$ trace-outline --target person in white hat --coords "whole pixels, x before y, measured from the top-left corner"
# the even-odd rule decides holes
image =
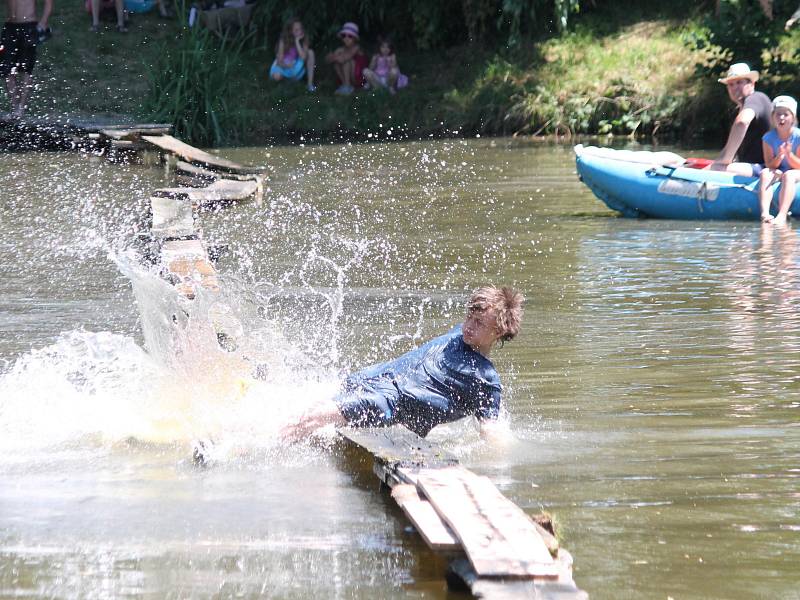
[[[759,77],[758,71],[751,70],[747,63],[737,63],[730,66],[726,75],[717,81],[726,85],[729,96],[739,109],[730,131],[724,148],[709,168],[713,170],[728,171],[747,176],[759,176],[764,164],[764,160],[761,142],[762,137],[771,127],[772,104],[768,96],[755,90],[755,84]]]
[[[773,100],[772,119],[775,127],[762,137],[765,167],[760,176],[759,196],[762,222],[782,225],[786,222],[789,210],[795,197],[796,184],[800,174],[800,158],[797,154],[800,143],[800,129],[796,128],[797,101],[790,96],[780,95]],[[781,183],[778,195],[778,214],[773,218],[770,213],[770,206],[773,195],[772,185],[777,181]]]

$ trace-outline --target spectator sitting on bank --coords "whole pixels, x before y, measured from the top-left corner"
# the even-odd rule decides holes
[[[359,45],[359,30],[358,25],[352,22],[346,22],[338,33],[343,45],[326,56],[326,62],[333,65],[339,84],[335,93],[341,95],[348,95],[353,93],[354,89],[362,87],[363,83],[363,71],[366,66],[367,60]]]
[[[117,25],[116,30],[121,33],[127,32],[128,30],[125,24],[125,13],[123,0],[87,0],[87,6],[92,18],[92,24],[89,31],[100,32],[100,20],[101,12],[112,8],[115,10]]]
[[[717,80],[721,83],[725,84],[730,98],[737,106],[739,110],[730,130],[725,146],[713,163],[706,168],[713,170],[731,172],[750,177],[758,177],[764,165],[761,138],[771,127],[772,104],[768,96],[755,90],[755,84],[759,78],[759,72],[753,70],[745,63],[736,63],[730,67],[725,77]]]
[[[408,77],[400,72],[398,67],[396,55],[393,44],[389,38],[381,38],[379,45],[379,52],[373,56],[368,69],[364,69],[364,77],[370,86],[374,89],[386,88],[391,94],[395,94],[398,89],[402,89],[408,85]]]
[[[797,179],[800,175],[800,158],[796,155],[800,145],[800,130],[796,126],[797,103],[792,97],[783,95],[775,98],[773,102],[772,118],[774,127],[763,136],[763,149],[765,161],[765,167],[760,176],[760,186],[759,191],[762,222],[783,225],[786,221],[789,209],[794,199]],[[771,186],[778,178],[780,182],[778,214],[773,218],[769,211],[770,203],[773,195]]]
[[[275,81],[286,79],[300,82],[305,74],[307,78],[307,89],[312,92],[316,90],[314,83],[315,53],[310,47],[309,40],[299,19],[291,19],[286,23],[276,48],[276,58],[270,69],[270,77]]]

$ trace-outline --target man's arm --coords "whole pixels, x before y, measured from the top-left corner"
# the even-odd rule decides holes
[[[42,14],[40,19],[39,19],[37,27],[41,30],[47,29],[48,23],[49,18],[52,12],[54,4],[54,0],[44,0],[44,4]]]
[[[739,112],[732,126],[725,146],[715,161],[716,163],[729,164],[733,161],[746,133],[749,126],[755,117],[755,111],[749,108],[745,108]]]

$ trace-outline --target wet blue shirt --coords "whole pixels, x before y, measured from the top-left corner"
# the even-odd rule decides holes
[[[490,360],[464,343],[460,324],[446,334],[436,338],[394,360],[369,367],[348,377],[335,401],[349,424],[357,426],[383,426],[401,424],[423,437],[435,426],[469,416],[475,416],[480,419],[493,419],[499,415],[501,387],[498,374]]]

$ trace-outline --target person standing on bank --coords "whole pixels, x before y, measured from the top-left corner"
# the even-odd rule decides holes
[[[448,332],[393,360],[369,367],[346,378],[339,392],[327,406],[302,417],[299,423],[284,429],[284,438],[298,441],[318,428],[330,424],[339,426],[376,427],[399,424],[424,437],[437,425],[472,416],[479,420],[482,435],[492,435],[492,425],[500,415],[501,387],[499,376],[489,357],[494,347],[514,338],[520,330],[524,298],[521,293],[509,287],[484,286],[474,291],[467,302],[465,321]]]
[[[729,96],[739,109],[728,136],[725,146],[717,158],[708,168],[712,170],[727,171],[746,176],[759,176],[764,164],[764,158],[762,150],[762,138],[771,128],[772,102],[766,94],[755,91],[755,84],[759,78],[759,72],[751,70],[747,63],[736,63],[730,67],[725,77],[717,81],[726,85]]]
[[[6,0],[7,13],[5,24],[0,35],[0,75],[5,79],[13,117],[21,117],[24,113],[32,86],[32,74],[36,59],[36,46],[40,39],[44,37],[48,29],[48,21],[53,8],[53,0],[44,0],[41,17],[37,19],[36,0]]]

